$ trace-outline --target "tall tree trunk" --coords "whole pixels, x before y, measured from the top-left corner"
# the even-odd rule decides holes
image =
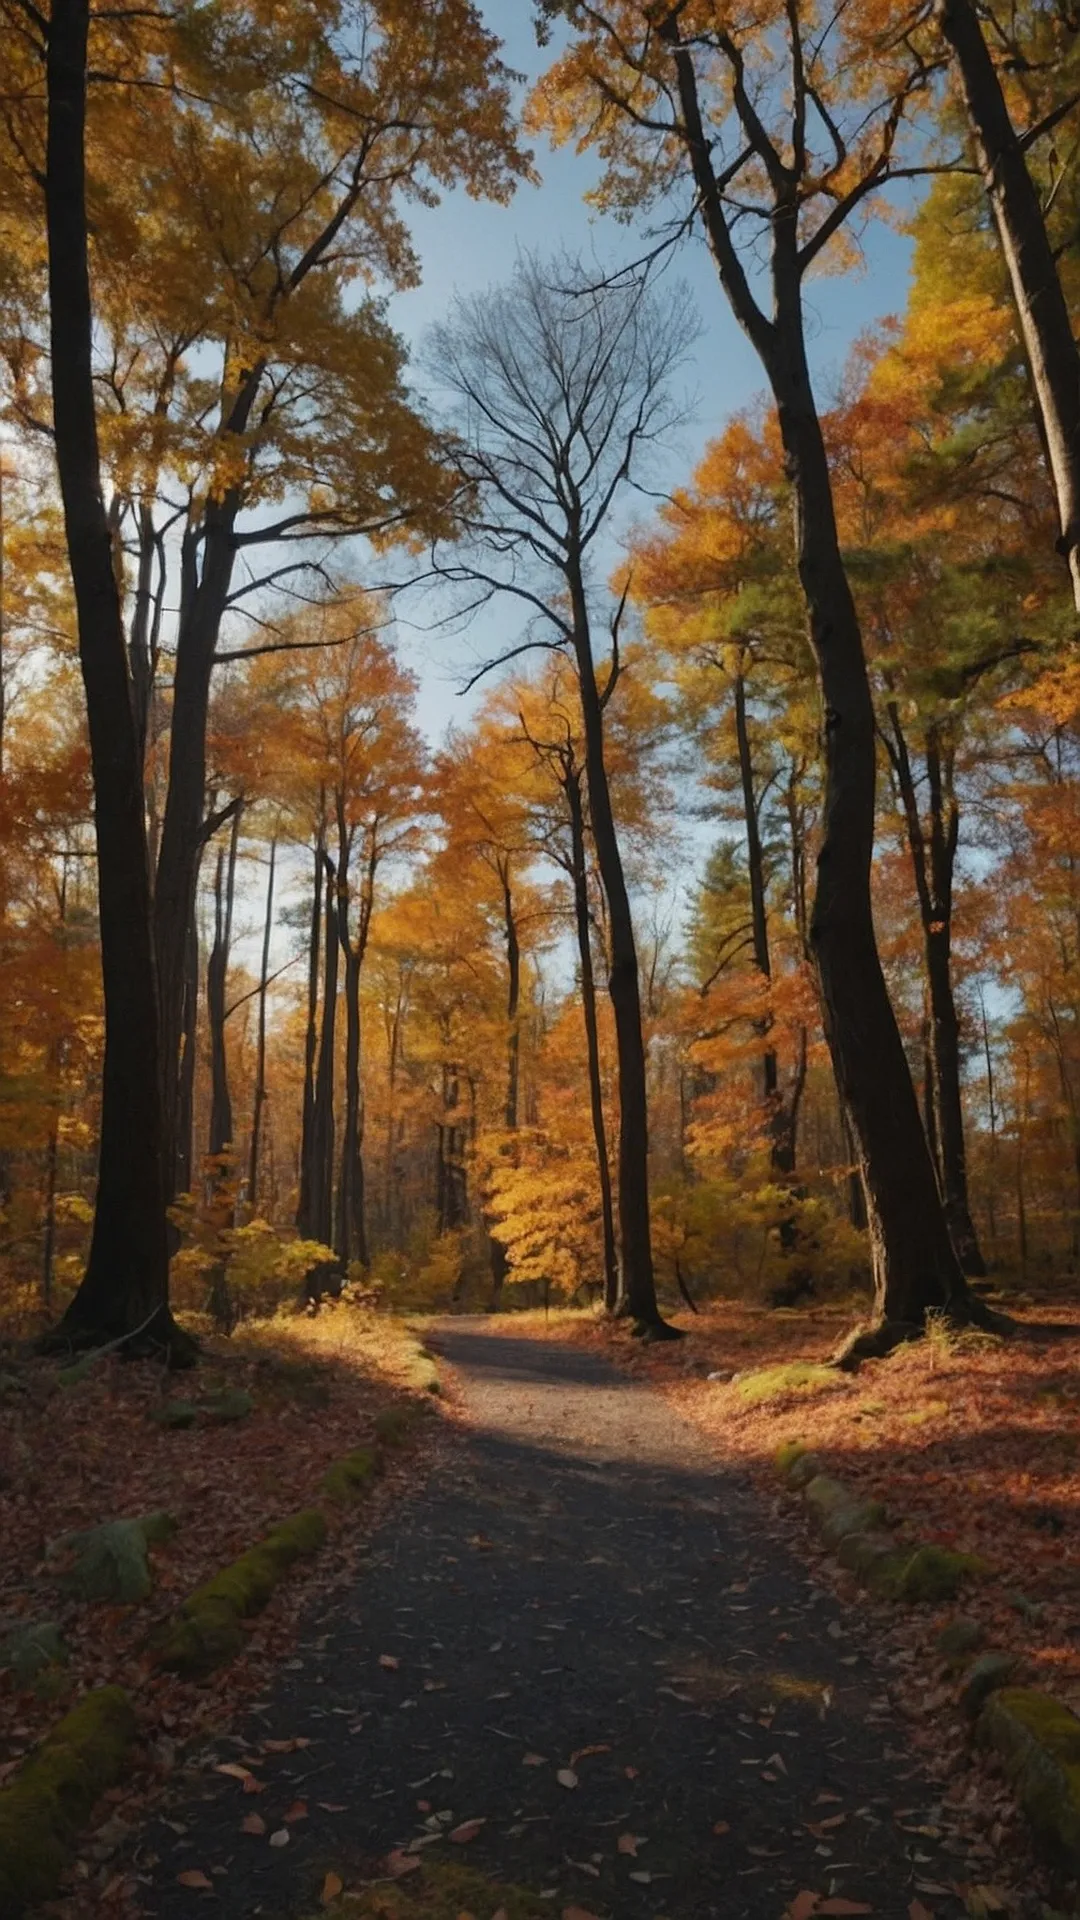
[[[333,1240],[333,1180],[335,1132],[334,1101],[336,1022],[338,991],[338,965],[340,948],[336,913],[336,877],[333,863],[324,850],[323,857],[325,880],[325,924],[322,1022],[315,1082],[312,1152],[311,1201],[312,1238],[329,1247]]]
[[[272,932],[275,873],[276,838],[270,838],[269,864],[258,998],[256,1065],[248,1175],[247,1202],[252,1214],[256,1213],[261,1123],[266,1096],[266,1009],[270,946]]]
[[[869,887],[875,816],[875,725],[860,628],[839,547],[827,456],[806,364],[798,291],[794,290],[770,370],[794,503],[797,565],[823,691],[825,776],[824,819],[809,937],[821,987],[824,1023],[841,1097],[849,1115],[866,1193],[877,1316],[887,1341],[895,1330],[922,1324],[928,1307],[942,1308],[960,1320],[970,1317],[971,1302],[947,1226],[910,1072],[877,951]]]
[[[503,904],[504,932],[507,960],[507,999],[506,1008],[507,1030],[506,1087],[504,1118],[507,1131],[512,1134],[517,1130],[520,1063],[519,1003],[520,999],[520,945],[510,879],[509,861],[500,861],[499,872]],[[506,1247],[495,1234],[490,1238],[492,1285],[492,1305],[497,1307],[508,1270]]]
[[[197,1052],[199,969],[199,941],[197,920],[193,917],[187,934],[182,1033],[182,1047],[179,1076],[176,1145],[176,1192],[183,1193],[191,1192],[193,1177],[194,1127],[194,1100]]]
[[[130,1351],[154,1351],[179,1364],[194,1359],[194,1343],[176,1327],[169,1312],[160,1037],[141,764],[129,682],[124,629],[101,485],[92,368],[92,328],[85,176],[85,118],[89,11],[87,0],[54,0],[48,29],[46,190],[52,387],[55,443],[78,625],[80,661],[86,695],[94,789],[105,1028],[98,1182],[87,1272],[58,1329],[59,1339],[87,1347],[123,1337]]]
[[[346,1018],[345,1073],[345,1105],[337,1212],[337,1251],[344,1271],[353,1260],[368,1265],[362,1147],[361,1014],[360,993],[362,966],[361,959],[346,933],[342,941],[343,965],[343,991]]]
[[[611,958],[609,992],[615,1017],[620,1114],[618,1199],[622,1287],[620,1306],[650,1338],[678,1337],[678,1331],[663,1320],[657,1304],[652,1253],[649,1195],[647,1088],[637,955],[631,910],[608,784],[603,731],[603,705],[596,680],[583,579],[578,571],[572,581],[573,636],[585,742],[585,762],[592,833],[608,908]]]
[[[313,1216],[313,1197],[315,1178],[314,1140],[315,1100],[315,1063],[318,1044],[318,1003],[322,914],[323,850],[321,827],[314,847],[314,872],[309,937],[307,1004],[305,1035],[301,1133],[296,1227],[300,1238],[316,1238]]]
[[[950,1239],[910,1073],[877,951],[871,907],[870,870],[874,836],[875,728],[862,637],[838,539],[829,466],[807,362],[802,302],[798,193],[794,173],[779,177],[771,226],[772,312],[768,318],[757,305],[731,234],[709,133],[704,123],[692,50],[681,41],[678,9],[671,10],[657,28],[672,53],[687,152],[713,257],[730,304],[763,363],[773,394],[793,502],[796,562],[822,694],[825,793],[816,890],[809,933],[822,995],[824,1024],[841,1099],[849,1117],[866,1192],[878,1327],[853,1342],[850,1358],[885,1347],[922,1322],[929,1307],[944,1307],[957,1321],[983,1314],[969,1293]]]
[[[929,803],[929,830],[924,829],[908,748],[896,702],[890,702],[887,709],[891,735],[885,739],[901,796],[923,932],[925,969],[929,998],[928,1053],[931,1108],[927,1118],[927,1135],[931,1153],[939,1170],[942,1199],[955,1251],[966,1274],[983,1276],[985,1265],[970,1210],[961,1093],[959,1024],[952,984],[951,943],[954,871],[959,830],[959,813],[953,788],[953,750],[934,723],[927,726],[924,744]]]
[[[210,1156],[221,1156],[233,1143],[233,1123],[225,1032],[227,1016],[226,992],[230,957],[240,816],[239,807],[232,817],[227,857],[221,848],[217,856],[214,887],[215,924],[214,942],[208,959],[206,989],[212,1083],[208,1146]]]
[[[597,1161],[601,1207],[605,1310],[613,1314],[619,1306],[619,1278],[610,1165],[605,1122],[595,983],[592,955],[584,824],[580,770],[564,766],[563,785],[567,800],[571,832],[571,867],[583,1016],[586,1034],[591,1118]]]
[[[1061,524],[1058,548],[1067,561],[1076,608],[1080,612],[1080,364],[1070,316],[1037,189],[1028,170],[1022,142],[1011,122],[1000,80],[971,0],[937,0],[935,16],[956,60],[981,172],[1000,242],[1021,329]]]

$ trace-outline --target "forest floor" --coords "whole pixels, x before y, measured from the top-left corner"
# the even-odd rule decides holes
[[[115,1863],[114,1904],[66,1903],[64,1913],[133,1913],[175,1920],[209,1909],[232,1916],[425,1915],[474,1920],[552,1912],[567,1920],[810,1920],[811,1915],[875,1914],[885,1920],[951,1920],[960,1914],[1041,1916],[1044,1887],[994,1782],[967,1769],[943,1777],[934,1740],[913,1738],[907,1668],[882,1655],[879,1619],[845,1605],[826,1566],[809,1564],[798,1516],[747,1472],[754,1449],[721,1446],[686,1409],[716,1386],[684,1371],[705,1349],[615,1367],[581,1327],[461,1318],[435,1331],[452,1418],[427,1480],[384,1517],[362,1566],[301,1618],[296,1649],[244,1718],[187,1746],[153,1822]],[[895,1648],[935,1688],[935,1668],[911,1641]],[[994,1804],[970,1804],[976,1778]],[[512,1886],[541,1897],[523,1904]]]
[[[144,1762],[133,1781],[108,1795],[110,1820],[79,1869],[90,1887],[100,1889],[115,1842],[140,1816],[144,1802],[169,1778],[183,1744],[223,1724],[263,1687],[292,1646],[298,1617],[326,1586],[341,1580],[368,1531],[395,1509],[405,1481],[418,1473],[417,1449],[392,1461],[366,1501],[332,1524],[331,1544],[315,1561],[298,1566],[252,1627],[243,1655],[203,1687],[163,1673],[149,1658],[145,1642],[191,1591],[252,1544],[276,1522],[313,1501],[328,1464],[371,1438],[375,1413],[404,1392],[417,1392],[422,1365],[417,1341],[400,1322],[340,1306],[312,1318],[282,1316],[225,1339],[208,1337],[196,1372],[174,1376],[105,1355],[68,1386],[61,1383],[56,1362],[30,1358],[15,1341],[0,1344],[0,1635],[21,1622],[47,1620],[58,1624],[70,1655],[67,1665],[50,1669],[41,1691],[15,1688],[11,1673],[0,1674],[0,1786],[83,1687],[116,1681],[128,1688],[138,1712]],[[153,1593],[137,1607],[86,1603],[63,1592],[47,1545],[76,1530],[166,1509],[179,1523],[171,1539],[152,1550]],[[176,1431],[157,1425],[153,1413],[169,1400],[194,1402],[202,1409],[193,1427]],[[221,1391],[249,1394],[252,1409],[240,1418],[217,1424],[211,1412]]]

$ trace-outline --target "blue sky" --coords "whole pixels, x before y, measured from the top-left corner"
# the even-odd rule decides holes
[[[533,142],[541,185],[521,187],[506,208],[472,200],[463,192],[448,194],[437,209],[415,208],[411,223],[423,276],[421,287],[393,299],[392,321],[414,346],[421,345],[426,329],[442,318],[454,293],[476,293],[506,278],[518,250],[581,252],[608,267],[634,259],[643,251],[643,232],[593,212],[583,201],[597,174],[592,158]],[[728,417],[759,393],[763,383],[757,359],[729,311],[704,244],[696,238],[682,247],[674,269],[694,294],[702,328],[688,372],[681,378],[694,397],[692,416],[670,452],[668,468],[649,484],[672,486],[686,478],[708,441],[719,433]],[[874,322],[903,309],[911,249],[905,237],[877,222],[864,235],[864,270],[814,281],[807,287],[807,317],[815,379],[822,399],[827,399],[852,342]],[[421,678],[421,720],[434,739],[440,737],[449,721],[462,722],[469,706],[456,695],[463,668],[490,647],[494,653],[512,642],[520,615],[509,605],[485,613],[468,635],[420,634],[403,624],[398,631],[403,654]],[[503,41],[507,63],[534,80],[551,57],[550,49],[538,49],[532,29],[530,0],[489,0],[483,10],[492,29]]]

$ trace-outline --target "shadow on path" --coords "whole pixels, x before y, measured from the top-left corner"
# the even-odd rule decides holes
[[[778,1920],[799,1889],[858,1902],[887,1920],[906,1920],[913,1898],[942,1918],[960,1911],[953,1898],[927,1889],[966,1875],[900,1723],[877,1695],[871,1669],[846,1617],[766,1529],[765,1513],[744,1480],[719,1468],[702,1438],[655,1393],[554,1337],[528,1341],[455,1320],[431,1340],[453,1369],[472,1427],[466,1442],[452,1442],[428,1485],[377,1538],[362,1577],[309,1632],[247,1738],[309,1739],[303,1750],[267,1757],[257,1800],[209,1768],[238,1749],[218,1747],[176,1814],[184,1833],[159,1825],[154,1842],[160,1858],[146,1908],[168,1920],[208,1904],[232,1916],[316,1913],[323,1872],[331,1868],[349,1885],[377,1875],[385,1855],[453,1822],[485,1821],[463,1849],[438,1840],[429,1858],[455,1856],[499,1879],[551,1892],[554,1915],[568,1905],[626,1920]],[[272,1832],[298,1797],[309,1809],[282,1851],[240,1831],[241,1818],[255,1807]],[[194,1866],[215,1877],[214,1896],[179,1887],[176,1874]]]

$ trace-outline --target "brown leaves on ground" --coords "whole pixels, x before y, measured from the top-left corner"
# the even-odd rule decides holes
[[[0,1455],[18,1468],[0,1481],[0,1618],[56,1619],[71,1653],[54,1696],[14,1690],[10,1674],[0,1676],[0,1771],[11,1772],[81,1687],[117,1681],[133,1693],[142,1728],[141,1771],[111,1796],[111,1811],[137,1823],[145,1802],[172,1770],[180,1743],[229,1725],[242,1701],[263,1686],[290,1646],[295,1621],[317,1587],[338,1577],[349,1555],[418,1471],[409,1453],[392,1456],[370,1497],[343,1515],[328,1510],[332,1542],[315,1561],[297,1568],[252,1627],[242,1654],[206,1689],[158,1671],[144,1649],[154,1630],[194,1588],[248,1547],[277,1520],[317,1499],[322,1476],[330,1462],[372,1438],[374,1416],[409,1379],[416,1347],[400,1323],[343,1305],[246,1329],[229,1342],[207,1339],[202,1365],[178,1379],[149,1364],[127,1365],[117,1356],[102,1356],[77,1385],[60,1386],[55,1361],[5,1359],[6,1376],[18,1385],[0,1398]],[[44,1559],[46,1544],[67,1532],[161,1508],[180,1522],[171,1540],[151,1550],[154,1592],[135,1608],[73,1601],[55,1587]],[[248,1389],[255,1411],[233,1424],[164,1429],[150,1415],[168,1399],[200,1402],[224,1387]],[[110,1867],[93,1869],[60,1911],[98,1915]],[[238,1761],[219,1766],[248,1795],[262,1791],[256,1775]],[[299,1802],[286,1813],[282,1833],[306,1811]],[[244,1833],[266,1832],[260,1816],[247,1816]],[[109,1898],[108,1913],[123,1912],[123,1889]],[[308,1743],[299,1737],[272,1744],[285,1751]],[[202,1886],[205,1878],[181,1877],[181,1885]]]

